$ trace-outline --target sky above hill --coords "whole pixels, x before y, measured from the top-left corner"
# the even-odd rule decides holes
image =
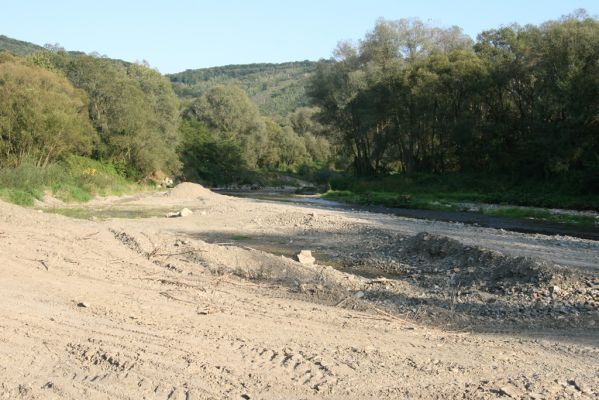
[[[57,43],[69,50],[96,52],[129,61],[145,60],[164,73],[211,66],[260,62],[278,62],[329,58],[339,40],[358,40],[373,27],[377,18],[395,19],[416,17],[440,26],[459,26],[474,39],[480,31],[512,23],[537,24],[550,19],[556,19],[579,8],[585,8],[590,15],[599,15],[599,2],[595,0],[509,0],[495,1],[455,0],[451,1],[411,0],[308,0],[289,2],[281,0],[222,0],[218,1],[164,0],[129,1],[125,0],[73,1],[20,0],[5,2],[0,13],[0,34],[38,44]]]

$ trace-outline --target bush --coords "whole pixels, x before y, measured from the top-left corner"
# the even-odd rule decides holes
[[[399,174],[367,179],[362,179],[349,176],[336,176],[331,179],[331,189],[338,191],[347,191],[355,194],[364,195],[375,193],[383,193],[415,196],[412,203],[418,198],[430,200],[440,200],[454,202],[478,202],[542,207],[599,210],[599,197],[581,183],[582,179],[577,179],[574,173],[547,181],[540,181],[532,179],[515,179],[510,176],[479,173],[428,174],[423,173],[413,174]],[[361,196],[362,201],[367,197]]]
[[[128,192],[143,190],[148,188],[129,181],[119,174],[116,167],[108,162],[98,161],[79,156],[70,156],[59,162],[43,167],[36,166],[31,162],[25,162],[17,167],[0,169],[0,197],[12,203],[31,207],[36,199],[42,200],[45,192],[49,191],[58,198],[67,202],[83,202],[88,201],[96,195],[118,195]]]
[[[87,114],[87,100],[85,95],[70,84],[66,78],[45,69],[18,62],[0,63],[0,165],[6,167],[19,165],[27,159],[39,166],[46,166],[67,154],[90,154],[96,137]]]

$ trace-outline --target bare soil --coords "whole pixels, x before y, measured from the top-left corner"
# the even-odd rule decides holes
[[[599,398],[599,243],[588,239],[524,234],[452,223],[425,221],[370,213],[320,209],[290,204],[275,204],[214,194],[198,185],[183,184],[166,193],[96,200],[88,205],[90,220],[75,219],[0,203],[0,398],[15,399],[65,398],[70,399],[251,399],[512,398]],[[187,207],[195,213],[183,218],[93,219],[95,210],[128,210],[150,215]],[[317,264],[304,266],[292,258],[302,249],[312,250]]]

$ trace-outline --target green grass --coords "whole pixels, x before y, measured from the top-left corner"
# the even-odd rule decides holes
[[[30,190],[26,190],[6,188],[0,188],[0,198],[12,203],[23,206],[32,206],[35,199],[43,197],[43,195],[35,191]]]
[[[349,177],[333,180],[331,184],[333,189],[324,194],[322,198],[364,205],[382,205],[390,207],[436,210],[459,211],[472,211],[472,208],[485,215],[566,223],[588,226],[596,226],[598,222],[597,218],[587,215],[574,215],[570,213],[549,211],[545,208],[588,210],[599,210],[599,195],[586,193],[571,179],[557,180],[550,182],[514,182],[507,178],[474,174],[450,174],[444,175],[415,174],[411,175],[396,175],[379,178],[359,179]],[[493,203],[498,206],[488,206]]]
[[[437,196],[429,194],[410,195],[387,192],[356,193],[349,191],[336,191],[332,190],[325,193],[322,197],[326,199],[346,202],[354,204],[371,205],[382,205],[390,207],[432,210],[459,211],[472,211],[470,207],[457,200],[465,199],[458,192],[448,196]],[[543,209],[526,207],[496,206],[491,207],[481,203],[476,211],[485,215],[521,219],[529,219],[586,226],[594,226],[599,223],[599,219],[592,216],[558,213]],[[471,200],[472,196],[467,198]]]
[[[417,207],[419,203],[440,202],[442,208],[444,203],[453,203],[468,202],[524,206],[546,208],[556,208],[582,210],[599,210],[599,194],[591,192],[592,186],[580,184],[581,180],[575,175],[547,181],[529,180],[515,181],[509,177],[484,174],[457,174],[400,174],[377,178],[359,179],[347,176],[331,180],[331,188],[336,191],[348,191],[356,195],[359,203],[368,203],[370,198],[388,205],[393,202],[398,202],[404,206]],[[349,194],[341,194],[346,198]]]
[[[138,184],[130,181],[118,173],[116,169],[111,164],[77,156],[71,156],[60,162],[44,167],[38,167],[30,163],[25,163],[15,168],[0,168],[0,198],[6,201],[23,206],[32,206],[36,200],[41,200],[48,191],[55,197],[65,202],[70,203],[86,202],[98,195],[116,195],[151,190],[150,186]]]
[[[117,218],[130,219],[136,219],[158,217],[163,217],[170,212],[177,211],[173,207],[161,208],[117,208],[113,207],[102,208],[70,207],[67,208],[63,207],[44,209],[45,212],[57,214],[79,219],[91,219],[104,220]]]
[[[343,191],[329,190],[321,197],[331,200],[343,201],[349,203],[367,205],[382,205],[390,207],[441,210],[460,211],[464,207],[459,207],[456,203],[445,199],[438,198],[433,195],[421,195],[415,196],[408,194],[404,194],[389,192],[375,192],[357,193],[349,191]]]

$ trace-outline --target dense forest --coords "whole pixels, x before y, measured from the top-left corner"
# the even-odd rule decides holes
[[[581,190],[597,193],[599,189],[599,21],[580,11],[556,21],[550,21],[538,26],[507,26],[482,32],[474,42],[457,27],[445,29],[430,26],[419,20],[378,21],[373,30],[357,43],[340,43],[335,52],[335,62],[320,64],[311,82],[310,95],[320,109],[319,118],[335,141],[343,144],[356,175],[369,176],[400,172],[411,173],[482,172],[546,180],[561,177],[578,180]]]
[[[316,68],[316,62],[307,61],[276,64],[263,64],[233,65],[184,71],[179,73],[167,75],[171,81],[176,92],[181,98],[195,98],[201,96],[214,86],[234,85],[243,89],[257,105],[259,109],[263,114],[273,117],[284,117],[298,107],[308,106],[309,100],[306,94],[306,88],[308,80]]]
[[[80,170],[107,169],[125,178],[138,181],[168,176],[190,179],[213,185],[256,181],[264,171],[294,171],[326,167],[332,162],[333,152],[329,143],[322,134],[322,126],[312,120],[315,109],[294,105],[294,111],[274,119],[264,115],[243,89],[232,85],[215,85],[196,97],[179,100],[169,79],[144,63],[129,63],[93,54],[66,51],[58,45],[37,46],[10,39],[0,43],[0,47],[22,56],[0,53],[0,166],[5,171],[27,168],[28,174],[39,174],[30,168],[44,170],[57,165],[79,165]],[[86,160],[95,160],[100,163],[92,168]]]
[[[14,55],[23,56],[36,52],[44,50],[44,48],[35,44],[10,38],[4,35],[0,35],[0,51],[5,51],[10,53]]]
[[[503,177],[513,182],[569,182],[568,189],[581,195],[599,192],[599,21],[582,11],[538,26],[506,26],[481,32],[474,41],[457,27],[439,28],[416,19],[378,20],[372,31],[356,43],[340,42],[332,59],[279,64],[258,64],[191,70],[165,77],[145,63],[130,63],[93,54],[66,51],[58,45],[39,46],[0,36],[0,81],[0,188],[7,171],[26,167],[41,170],[78,165],[79,171],[102,170],[129,180],[142,181],[167,175],[214,185],[255,182],[266,171],[297,173],[326,182],[334,174],[373,177],[418,174],[484,174],[488,177]]]

